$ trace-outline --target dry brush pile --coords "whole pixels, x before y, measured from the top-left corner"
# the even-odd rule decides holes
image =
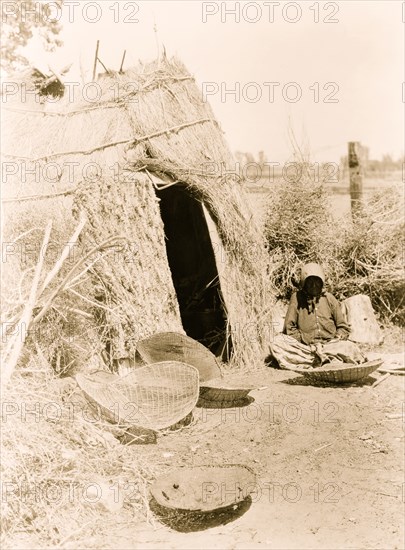
[[[321,263],[325,267],[328,289],[340,299],[361,293],[369,295],[375,310],[379,313],[381,322],[392,322],[403,325],[405,321],[405,288],[403,251],[405,246],[404,227],[405,222],[403,190],[397,185],[370,195],[365,199],[358,217],[353,222],[350,216],[338,217],[332,213],[328,191],[321,183],[317,183],[303,170],[303,176],[297,181],[281,181],[273,187],[269,197],[265,226],[265,233],[279,298],[288,299],[298,283],[300,265],[312,261]]]
[[[403,189],[399,186],[374,193],[365,203],[359,218],[346,231],[339,252],[338,260],[342,266],[341,275],[335,282],[336,293],[345,296],[361,293],[369,294],[375,309],[380,313],[383,320],[403,326],[405,322],[405,282],[404,261],[405,239],[405,218]]]

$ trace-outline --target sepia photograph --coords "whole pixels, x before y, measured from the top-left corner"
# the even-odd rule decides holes
[[[5,550],[399,550],[405,547],[405,331],[405,2],[401,0],[204,1],[200,0],[0,0],[1,244],[1,412],[0,545]]]

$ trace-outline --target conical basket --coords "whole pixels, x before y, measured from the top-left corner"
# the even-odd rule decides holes
[[[108,421],[124,425],[140,426],[154,430],[164,429],[175,424],[188,415],[195,406],[199,396],[199,377],[198,370],[190,365],[173,361],[166,361],[139,368],[124,377],[97,372],[89,375],[79,373],[76,377],[78,384],[90,402],[99,407],[102,414]]]
[[[195,367],[199,370],[200,381],[206,381],[220,376],[220,371],[217,359],[213,353],[199,342],[187,336],[173,332],[158,333],[146,339],[140,341],[137,345],[137,352],[145,363],[155,363],[161,361],[179,361]]]

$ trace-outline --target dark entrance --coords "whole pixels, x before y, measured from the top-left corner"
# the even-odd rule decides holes
[[[187,335],[199,341],[207,347],[215,354],[225,359],[226,337],[226,317],[213,248],[203,210],[202,205],[183,185],[174,185],[155,192],[160,200],[160,209],[165,231],[167,255],[178,300],[183,327]]]

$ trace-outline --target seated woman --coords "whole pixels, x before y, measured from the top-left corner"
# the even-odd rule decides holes
[[[348,340],[350,329],[344,319],[340,305],[334,296],[324,290],[325,276],[322,267],[315,263],[308,263],[302,267],[300,283],[301,288],[291,298],[284,324],[283,334],[277,334],[270,346],[272,354],[281,368],[290,369],[299,366],[305,368],[316,367],[333,360],[351,363],[361,363],[366,360],[356,345]]]

